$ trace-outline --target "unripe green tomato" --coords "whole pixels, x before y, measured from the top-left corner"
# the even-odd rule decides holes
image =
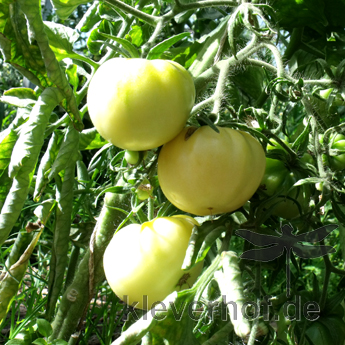
[[[336,170],[341,170],[345,169],[345,153],[334,156],[328,156],[324,154],[322,156],[323,162],[325,165],[329,165],[331,169]],[[331,143],[330,148],[331,149],[336,149],[340,150],[345,151],[345,136],[341,134],[336,134],[335,136],[331,135],[329,139],[329,143]],[[319,135],[319,140],[322,145],[324,140],[324,135],[320,134],[322,135]]]
[[[331,167],[335,170],[341,170],[345,169],[345,153],[334,156],[330,156],[329,159]],[[331,149],[345,150],[345,136],[341,134],[337,134],[334,139],[331,139],[332,141]]]
[[[288,219],[294,218],[300,214],[297,204],[291,199],[283,198],[286,196],[297,200],[301,207],[302,211],[307,210],[310,198],[310,187],[306,186],[296,187],[289,192],[290,188],[302,177],[298,176],[297,172],[289,171],[282,161],[274,159],[266,158],[266,170],[261,183],[265,192],[268,196],[272,196],[279,192],[280,197],[277,197],[266,205],[267,208],[274,207],[272,214]]]
[[[153,187],[150,183],[148,179],[144,179],[137,189],[136,188],[136,192],[138,199],[143,201],[144,200],[148,199],[152,195],[153,191]]]
[[[132,165],[136,165],[138,163],[139,159],[140,156],[138,151],[136,151],[126,150],[125,153],[124,157],[126,160],[128,164]]]
[[[301,158],[300,158],[302,162],[306,163],[307,165],[307,163],[313,165],[314,165],[315,162],[313,156],[306,152],[305,152]]]
[[[193,80],[189,72],[176,62],[165,60],[156,60],[113,58],[101,65],[92,78],[89,86],[87,99],[90,118],[98,131],[106,140],[121,148],[134,151],[143,151],[158,147],[171,140],[182,130],[185,125],[195,101],[195,89]]]
[[[161,149],[158,160],[158,177],[161,188],[164,194],[170,202],[183,211],[197,215],[212,215],[234,211],[245,204],[252,196],[259,186],[265,170],[265,154],[263,148],[257,140],[246,132],[218,126],[219,134],[208,126],[203,126],[199,128],[191,127],[185,128],[181,133]]]
[[[135,302],[139,302],[136,307],[142,309],[151,309],[153,304],[163,300],[174,291],[179,291],[191,287],[201,272],[203,263],[198,264],[188,271],[184,271],[181,269],[186,253],[193,227],[199,225],[193,218],[183,215],[157,218],[151,221],[141,224],[130,224],[115,234],[104,253],[104,269],[107,281],[117,296],[131,305]],[[148,305],[144,304],[144,296],[147,296]]]

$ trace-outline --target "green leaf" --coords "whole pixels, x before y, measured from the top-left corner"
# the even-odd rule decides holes
[[[52,169],[57,173],[59,169],[64,169],[64,173],[62,174],[61,183],[57,184],[56,193],[56,199],[57,203],[52,253],[52,258],[50,262],[50,272],[49,276],[47,309],[46,313],[49,320],[52,317],[63,285],[64,276],[68,261],[68,254],[69,248],[68,244],[73,206],[73,190],[75,182],[75,172],[76,162],[79,156],[78,154],[79,134],[74,128],[72,124],[70,124],[67,131],[62,145],[56,160],[53,165]],[[56,161],[56,168],[53,167]]]
[[[96,129],[97,128],[92,128],[90,129],[83,130],[80,134],[79,139],[79,149],[82,150],[88,150],[97,149],[102,147],[109,142],[102,138]]]
[[[110,39],[118,43],[123,46],[123,48],[127,50],[132,58],[139,58],[140,56],[139,52],[136,47],[127,40],[111,35],[100,32],[99,33],[100,35],[108,39]]]
[[[190,36],[190,33],[186,32],[188,33],[181,33],[177,35],[171,37],[165,40],[152,48],[151,49],[148,54],[147,57],[148,60],[158,59],[161,55],[173,45],[184,38]]]
[[[0,51],[3,57],[5,58],[5,62],[10,62],[11,60],[12,55],[11,52],[11,40],[7,38],[4,34],[0,33]]]
[[[0,282],[0,322],[3,320],[7,313],[15,295],[17,294],[20,284],[26,272],[28,265],[29,260],[34,249],[42,232],[43,227],[40,232],[35,233],[32,240],[29,245],[16,263],[11,266],[6,273],[3,278]]]
[[[50,323],[47,320],[43,319],[37,319],[36,322],[38,327],[37,328],[39,333],[45,337],[49,337],[52,333],[52,327]]]
[[[67,19],[72,12],[80,5],[82,4],[86,4],[90,2],[89,0],[52,0],[53,5],[57,15],[62,19]]]
[[[40,220],[42,224],[46,224],[47,221],[50,216],[52,211],[55,204],[55,200],[53,199],[47,199],[42,202],[42,204],[35,208],[34,213],[36,217]]]
[[[133,25],[128,35],[132,43],[138,47],[142,46],[144,42],[146,42],[149,38],[151,33],[152,27],[147,24],[145,24],[141,26],[135,25]]]
[[[4,92],[2,97],[0,97],[0,101],[6,103],[19,107],[26,107],[33,104],[37,101],[38,98],[34,90],[33,90],[29,88],[23,88],[19,87],[17,88],[13,88],[8,90]]]
[[[6,345],[24,345],[26,344],[24,340],[22,339],[13,339],[9,340],[7,343],[6,341]]]
[[[55,84],[59,90],[63,93],[65,100],[63,101],[63,105],[68,111],[75,127],[80,131],[83,127],[83,126],[75,96],[68,82],[65,72],[61,67],[51,47],[50,47],[48,38],[45,29],[41,14],[40,3],[33,0],[18,0],[21,9],[25,14],[30,32],[31,36],[36,39],[40,52],[40,54],[43,58],[45,68],[47,69],[47,73],[51,82]],[[66,46],[68,40],[64,40],[62,47]]]
[[[296,152],[301,154],[306,152],[308,146],[309,140],[309,135],[311,130],[310,127],[310,120],[309,120],[307,125],[304,129],[303,131],[297,138],[292,145],[292,150]]]
[[[49,41],[49,45],[54,53],[58,60],[59,61],[66,57],[69,57],[74,54],[73,49],[73,45],[77,40],[79,38],[79,34],[73,29],[61,24],[46,21],[44,24],[44,30],[47,35]]]
[[[68,78],[69,84],[71,84],[73,86],[74,90],[74,92],[76,92],[78,88],[79,82],[78,70],[78,66],[75,64],[69,64],[66,69],[66,73]]]
[[[98,13],[99,1],[94,1],[93,3],[88,9],[76,27],[76,29],[82,32],[89,32],[95,25],[101,21],[101,18]]]
[[[49,140],[47,148],[41,160],[37,171],[35,187],[34,194],[33,196],[35,201],[37,201],[40,199],[41,195],[49,181],[49,180],[46,174],[51,168],[57,156],[63,139],[63,134],[59,131],[54,131],[52,136]]]
[[[29,38],[26,19],[17,1],[4,1],[0,3],[0,13],[4,15],[7,20],[0,21],[0,48],[7,62],[9,63],[36,85],[43,87],[48,87],[53,85],[47,78],[46,71],[40,50],[35,41],[30,39]],[[10,6],[11,8],[11,16],[10,13]]]
[[[222,19],[221,23],[210,33],[202,37],[198,42],[201,46],[200,45],[201,49],[198,53],[196,58],[193,63],[190,67],[189,70],[193,77],[195,78],[197,77],[214,63],[214,59],[218,51],[219,45],[222,37],[227,28],[227,25],[230,15]]]
[[[101,53],[101,49],[104,43],[103,40],[104,36],[101,35],[100,31],[103,32],[107,32],[107,34],[109,30],[109,26],[107,21],[106,20],[102,20],[102,22],[96,25],[95,26],[90,33],[87,42],[87,46],[90,52],[94,55],[100,55]]]
[[[328,22],[325,16],[325,8],[327,8],[325,0],[280,0],[278,1],[270,0],[269,4],[274,10],[276,14],[278,23],[279,23],[280,27],[288,28],[292,28],[308,26],[317,29],[327,25]]]
[[[231,79],[235,86],[239,88],[246,94],[255,100],[258,99],[264,90],[264,86],[265,74],[263,68],[256,66],[251,66],[247,65],[244,70],[240,71],[233,75]]]
[[[306,184],[313,184],[325,181],[321,178],[317,177],[309,177],[307,178],[301,179],[299,180],[294,184],[292,188],[298,186]]]
[[[21,212],[28,193],[30,184],[33,174],[44,140],[43,134],[48,123],[52,111],[61,100],[61,93],[56,89],[52,88],[48,88],[43,91],[31,112],[29,119],[24,125],[19,138],[14,146],[9,167],[9,175],[14,178],[12,185],[1,211],[0,218],[0,246],[6,240],[16,221]]]
[[[51,341],[50,344],[53,345],[67,345],[68,343],[68,342],[61,339],[55,339]]]
[[[32,344],[39,345],[48,345],[47,341],[45,339],[41,338],[39,338],[35,339],[32,343]]]
[[[226,229],[224,226],[225,218],[218,218],[220,219],[205,222],[199,227],[194,228],[190,238],[188,247],[184,261],[182,267],[183,270],[189,269],[204,258],[212,245],[215,241]]]
[[[48,180],[50,180],[57,174],[63,170],[69,165],[71,161],[76,161],[78,157],[78,150],[76,150],[79,144],[79,133],[73,126],[69,125],[69,126],[65,133],[64,137],[57,155],[55,160],[50,170],[47,171],[45,175],[49,174],[48,175]]]
[[[313,345],[335,345],[334,342],[333,338],[330,332],[326,326],[320,322],[318,321],[314,321],[316,322],[312,322],[310,327],[306,330],[305,334],[306,334],[307,338],[309,338]]]
[[[12,179],[8,175],[8,165],[9,165],[13,149],[14,146],[17,140],[18,136],[15,131],[10,130],[8,135],[0,141],[0,212],[1,210],[7,195],[11,187],[12,183]]]

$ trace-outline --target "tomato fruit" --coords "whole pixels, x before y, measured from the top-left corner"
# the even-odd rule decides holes
[[[329,156],[329,161],[330,167],[334,170],[341,170],[345,169],[345,153],[344,153],[333,156]],[[341,134],[336,134],[335,136],[331,136],[330,141],[330,147],[331,149],[335,149],[345,151],[345,136]]]
[[[119,58],[113,58],[101,65],[92,78],[88,91],[88,108],[90,117],[98,132],[107,140],[119,148],[135,151],[142,151],[152,149],[162,145],[175,137],[184,127],[195,100],[195,89],[192,77],[182,66],[175,62],[163,60],[127,59]]]
[[[108,283],[117,296],[129,304],[139,302],[135,307],[146,310],[143,296],[147,296],[149,310],[155,302],[163,301],[170,293],[191,287],[196,280],[202,269],[202,263],[198,264],[188,271],[181,270],[193,227],[199,224],[191,217],[180,215],[169,217],[161,217],[142,224],[132,224],[122,229],[114,235],[104,254],[104,269]],[[128,296],[127,302],[125,296]]]
[[[125,153],[124,157],[126,160],[128,164],[132,165],[136,165],[138,163],[140,156],[139,158],[139,153],[138,151],[134,151],[126,150]]]
[[[170,202],[183,211],[197,215],[213,215],[236,210],[249,200],[259,186],[265,170],[265,153],[259,142],[246,132],[219,127],[219,134],[206,125],[199,128],[192,127],[186,128],[176,137],[161,149],[158,160],[158,178],[162,191]]]
[[[142,201],[147,199],[150,198],[153,192],[153,187],[150,183],[148,179],[144,179],[137,189],[136,190],[136,194],[138,198],[138,199]]]
[[[273,207],[272,214],[279,216],[286,219],[290,219],[298,216],[300,212],[296,202],[291,199],[295,199],[299,204],[303,212],[308,208],[310,196],[310,186],[305,186],[295,187],[290,191],[291,188],[298,180],[303,178],[298,171],[290,170],[287,168],[283,162],[275,159],[266,158],[266,168],[264,176],[261,183],[263,189],[268,196],[272,196],[277,194],[277,197],[266,205],[266,207]],[[291,200],[285,197],[288,196]]]

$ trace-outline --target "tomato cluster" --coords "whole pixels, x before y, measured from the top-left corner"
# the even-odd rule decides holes
[[[90,84],[88,94],[88,107],[91,120],[101,135],[114,145],[126,150],[124,157],[130,166],[135,167],[141,162],[143,152],[163,145],[158,157],[158,179],[162,190],[168,200],[182,211],[196,215],[209,216],[233,211],[244,205],[253,195],[261,183],[265,170],[265,153],[260,143],[248,133],[228,128],[203,126],[198,128],[185,126],[195,99],[195,90],[192,76],[176,62],[161,60],[129,59],[113,58],[104,63],[96,72]],[[127,303],[139,302],[137,307],[146,309],[175,290],[187,287],[194,283],[202,268],[201,264],[196,265],[189,271],[182,271],[181,268],[193,227],[198,225],[192,217],[182,216],[157,218],[141,225],[132,224],[117,232],[106,250],[104,258],[104,268],[108,282],[119,297],[128,296]],[[143,200],[151,197],[152,189],[146,190],[150,184],[146,178],[136,190],[138,199]],[[145,294],[149,299],[147,306],[142,299]]]

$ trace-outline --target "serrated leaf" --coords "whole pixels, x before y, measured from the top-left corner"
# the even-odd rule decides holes
[[[52,2],[57,15],[63,20],[68,18],[78,6],[82,4],[86,4],[90,2],[89,0],[51,0]]]
[[[61,24],[46,21],[44,24],[44,30],[47,35],[49,40],[49,44],[52,50],[59,61],[66,57],[70,57],[70,56],[75,54],[73,50],[73,45],[77,40],[79,38],[79,34],[73,29]]]
[[[66,132],[62,142],[56,158],[49,172],[48,176],[48,180],[50,180],[57,174],[63,170],[69,165],[71,161],[77,161],[77,152],[76,148],[79,144],[79,132],[70,124]]]
[[[186,32],[185,33],[181,33],[177,35],[171,37],[158,44],[152,48],[151,49],[148,54],[147,57],[148,60],[158,59],[161,55],[173,45],[184,38],[190,36],[190,33]]]
[[[19,107],[23,107],[23,108],[33,104],[37,101],[38,98],[34,90],[33,90],[29,88],[24,88],[18,87],[20,88],[13,88],[8,90],[4,92],[2,97],[0,97],[0,101],[6,103]]]
[[[29,119],[24,125],[19,138],[14,146],[9,167],[9,175],[14,177],[12,185],[1,211],[0,218],[0,245],[6,240],[16,221],[21,212],[26,199],[33,174],[44,140],[43,134],[48,123],[52,111],[62,98],[61,93],[56,89],[52,88],[48,88],[43,91],[31,112]]]
[[[106,144],[108,143],[105,139],[101,137],[96,128],[90,128],[92,129],[87,129],[82,131],[79,136],[79,149],[82,150],[88,150],[97,149],[102,147]]]
[[[76,27],[76,30],[78,30],[82,32],[87,32],[91,30],[95,25],[101,21],[101,19],[98,13],[98,11],[99,1],[94,1],[92,5],[90,6],[81,19]]]

